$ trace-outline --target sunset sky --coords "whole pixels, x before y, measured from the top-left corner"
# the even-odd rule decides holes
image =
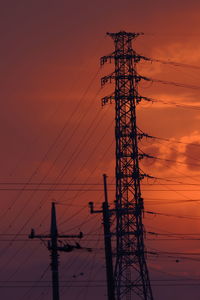
[[[108,174],[110,204],[114,202],[114,170],[115,166],[114,139],[114,105],[101,106],[101,98],[114,90],[113,84],[100,88],[100,78],[112,71],[114,66],[109,64],[100,69],[99,58],[113,51],[113,42],[105,33],[123,30],[131,32],[145,32],[133,44],[134,49],[142,55],[166,62],[177,62],[183,66],[143,61],[138,66],[138,73],[155,80],[155,82],[140,82],[140,95],[154,99],[154,103],[143,101],[137,106],[138,127],[144,132],[158,138],[142,139],[139,149],[156,158],[146,158],[140,162],[141,170],[155,178],[142,181],[142,192],[145,203],[145,215],[144,220],[146,232],[147,261],[155,300],[200,299],[200,293],[200,119],[200,2],[195,0],[159,0],[155,1],[113,0],[58,1],[36,0],[1,0],[0,5],[0,26],[1,36],[0,59],[0,97],[1,101],[0,120],[1,153],[0,160],[0,246],[0,278],[1,298],[5,300],[41,300],[51,299],[51,278],[49,253],[43,242],[27,240],[32,227],[39,233],[47,233],[49,229],[51,201],[58,201],[57,210],[60,233],[85,233],[85,237],[81,242],[82,246],[94,248],[91,254],[86,251],[60,254],[61,299],[81,300],[106,299],[105,272],[101,215],[89,215],[88,201],[94,201],[96,208],[100,208],[103,200],[102,173]],[[182,87],[166,83],[166,81],[186,85]]]

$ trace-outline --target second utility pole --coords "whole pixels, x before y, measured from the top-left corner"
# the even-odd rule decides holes
[[[91,213],[102,213],[103,215],[104,236],[105,254],[106,266],[107,286],[107,290],[108,300],[115,300],[115,290],[114,283],[113,270],[112,249],[111,239],[110,224],[110,217],[112,213],[112,210],[110,209],[109,208],[107,190],[107,178],[106,174],[103,174],[104,192],[104,197],[105,201],[102,204],[102,210],[94,210],[94,206],[92,201],[89,204]]]

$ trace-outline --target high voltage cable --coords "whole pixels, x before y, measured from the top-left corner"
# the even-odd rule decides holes
[[[38,249],[38,247],[36,247],[31,251],[32,252],[27,255],[29,256],[23,256],[23,264],[21,261],[15,270],[16,271],[12,272],[12,274],[7,277],[7,280],[9,280],[15,276],[24,265],[28,263],[27,262],[31,259],[33,255]]]
[[[102,186],[103,188],[103,184],[101,183],[58,183],[55,185],[59,186]],[[199,186],[199,184],[195,183],[187,183],[174,180],[167,179],[163,178],[156,177],[155,179],[156,179],[173,182],[174,183],[167,184],[169,183],[163,184],[162,182],[162,185],[185,185]],[[23,185],[24,183],[17,182],[12,182],[8,183],[4,182],[0,182],[0,185]],[[151,186],[160,185],[160,183],[142,183],[143,186]],[[42,183],[41,186],[53,186],[56,184],[54,183]],[[107,183],[107,186],[115,186],[115,184],[113,183]],[[26,184],[29,185],[37,185],[40,183],[29,183],[31,184]],[[173,162],[176,162],[174,159]],[[155,158],[157,157],[152,157]],[[161,159],[164,160],[166,159]],[[158,159],[160,159],[159,157]],[[102,190],[103,192],[103,189]],[[58,203],[59,205],[59,202]]]
[[[168,236],[200,236],[200,233],[179,233],[167,232],[169,233],[165,232],[164,233],[160,232],[147,232],[147,234],[153,235]]]
[[[194,178],[189,176],[188,174],[184,174],[183,172],[177,171],[178,170],[170,166],[170,170],[171,169],[175,170],[175,172],[185,176],[185,178],[191,178],[193,181],[200,182]],[[181,191],[173,190],[175,192],[179,195],[183,196],[183,197],[187,199],[185,200],[190,200],[190,198],[186,197],[181,193],[179,192]],[[139,130],[140,132],[145,135],[145,134],[140,128]],[[165,164],[165,166],[169,168],[169,166]],[[153,136],[148,136],[151,137],[153,138]],[[169,187],[168,190],[170,190]],[[198,145],[199,147],[199,144]]]
[[[200,216],[186,216],[182,215],[184,216],[179,215],[175,215],[166,213],[159,212],[149,211],[145,211],[145,213],[155,215],[157,215],[169,217],[181,218],[188,219],[196,220],[200,219]]]
[[[194,176],[189,176],[188,173],[186,174],[177,170],[177,167],[176,169],[171,166],[170,165],[170,169],[172,169],[177,173],[183,175],[184,175],[185,178],[187,178],[191,179],[196,182],[199,182],[199,179],[198,181],[195,177],[194,179]],[[166,163],[165,166],[169,168],[169,167]],[[180,194],[181,196],[181,193],[177,193]],[[172,149],[171,146],[170,148]],[[188,197],[187,199],[189,200]]]
[[[60,185],[62,184],[58,184],[56,183],[56,185]],[[86,186],[88,185],[86,184],[85,184]],[[54,185],[55,185],[55,184],[51,184]],[[88,190],[83,190],[86,191]],[[73,185],[72,183],[71,185]],[[45,185],[45,184],[44,183],[44,185]],[[99,185],[100,185],[100,184],[99,183]],[[56,191],[56,190],[55,189],[55,191]]]
[[[197,106],[193,105],[181,104],[171,101],[162,100],[160,99],[148,98],[148,101],[151,101],[153,103],[161,103],[167,105],[171,105],[182,108],[187,109],[200,110],[200,105]]]
[[[23,229],[25,225],[24,224],[21,230]],[[30,221],[30,217],[29,220],[27,221]],[[12,243],[8,244],[11,245],[11,244]],[[27,222],[26,221],[26,223],[27,223]],[[21,249],[22,249],[22,248],[21,247]]]
[[[51,151],[57,143],[59,139],[62,135],[68,125],[68,123],[71,119],[72,117],[76,112],[81,103],[84,99],[93,82],[97,76],[100,70],[100,67],[95,74],[95,75],[90,82],[83,95],[80,99],[70,117],[66,119],[64,125],[61,130],[58,134],[56,138],[48,149],[44,156],[37,167],[29,178],[27,182],[29,183],[34,177],[37,173],[48,156]],[[24,191],[22,190],[17,196],[14,200],[11,207],[13,206],[21,195],[21,193]],[[5,217],[5,213],[4,212],[3,217]],[[26,185],[27,184],[25,184],[24,189]]]
[[[177,62],[168,60],[168,61],[160,59],[153,58],[149,58],[150,61],[157,62],[159,63],[171,65],[181,67],[196,69],[200,70],[200,66],[192,65],[184,63]]]
[[[187,235],[199,235],[200,237],[200,232],[198,233],[179,233],[169,232],[165,233],[159,232],[153,233],[155,232],[148,232],[148,231],[145,233],[152,235],[152,234],[161,235],[181,235],[181,236],[185,235],[189,236]],[[91,229],[91,232],[85,234],[84,232],[84,236],[102,236],[102,238],[104,234],[99,232],[101,231],[101,226],[99,226],[96,230],[97,233],[94,233],[94,229]],[[13,236],[17,234],[15,233],[9,234],[9,233],[7,234],[0,234],[0,238],[2,236]],[[26,234],[19,234],[19,236],[24,236],[28,237],[28,234],[29,233],[24,233]],[[79,226],[71,228],[70,227],[69,231],[73,230],[73,229],[78,227]],[[96,225],[99,224],[99,220],[97,220]],[[85,241],[85,238],[83,238],[83,241]],[[27,241],[29,241],[29,240],[27,237]],[[36,240],[34,241],[38,241],[40,240]],[[100,220],[100,217],[99,218]]]
[[[27,246],[27,243],[25,242],[23,242],[22,246],[16,251],[15,252],[12,256],[12,257],[5,261],[4,262],[3,266],[1,266],[1,270],[5,269],[3,268],[8,268],[8,265],[15,259],[18,254],[23,248]],[[10,247],[11,243],[13,243],[13,240],[12,240],[7,247],[3,248],[0,254],[0,255],[4,254],[7,248]]]
[[[172,279],[168,278],[164,279],[157,278],[159,279],[151,279],[151,281],[165,282],[166,280],[167,282],[172,281],[176,282],[179,281],[199,281],[199,278],[182,278],[178,279],[174,278]],[[75,279],[73,280],[60,280],[60,282],[65,283],[85,283],[92,282],[96,283],[101,282],[106,283],[106,281],[105,279],[89,280],[79,280]],[[8,281],[4,280],[0,280],[0,283],[22,283],[20,282],[27,283],[36,283],[39,281],[37,280],[14,280]],[[41,283],[51,283],[51,281],[49,280],[42,280]]]
[[[179,255],[194,256],[200,256],[200,253],[185,252],[173,252],[163,251],[159,250],[158,253],[161,254],[165,254],[169,255],[167,254],[171,255],[171,254],[175,255]]]
[[[179,140],[173,138],[173,139],[159,137],[150,135],[144,135],[147,137],[145,138],[150,138],[160,140],[166,141],[172,143],[178,143],[188,145],[199,147],[200,147],[200,142],[198,143],[183,142]],[[139,128],[137,126],[137,128],[142,134],[146,134]]]
[[[104,158],[107,153],[108,153],[108,149],[110,149],[113,143],[113,140],[110,145],[109,144],[107,149],[106,147],[106,149],[102,155],[99,161],[100,163]],[[92,169],[92,170],[85,181],[85,183],[87,182],[94,173],[96,171],[98,164]],[[92,154],[93,153],[94,153],[99,143],[98,141],[98,143],[93,150]],[[88,163],[88,159],[90,158],[88,158],[82,167],[86,165]],[[78,197],[79,193],[80,192],[77,192],[75,197]],[[101,199],[102,195],[102,193],[99,198],[99,200]],[[74,177],[73,180],[76,180],[76,177]],[[72,202],[71,200],[70,205]],[[80,168],[79,172],[81,170]],[[64,194],[63,195],[64,197]]]
[[[55,188],[57,184],[58,180],[58,177],[60,181],[66,174],[66,170],[69,170],[67,169],[66,168],[66,163],[63,169],[60,174],[61,174],[61,178],[60,175],[57,177],[56,182],[54,185],[54,188],[52,189],[48,189],[49,192],[52,192],[56,190],[56,188]],[[95,146],[95,147],[92,152],[92,154],[96,152],[94,151],[98,145],[102,140],[104,138],[108,131],[106,130],[103,136],[103,137],[100,138],[98,142]],[[81,171],[84,166],[85,166],[88,161],[88,159],[90,159],[91,156],[88,156],[90,157],[86,160],[79,170],[79,172]],[[76,178],[76,177],[75,175],[71,182],[73,183],[73,182]],[[64,194],[61,196],[63,197],[66,191],[67,193],[68,189],[62,191],[64,191]],[[96,167],[95,168],[96,170]],[[75,197],[76,199],[76,196]]]
[[[88,179],[89,179],[96,169],[98,165],[95,166],[95,167],[87,178],[85,182],[86,183]],[[104,157],[108,151],[107,152],[107,148],[106,150],[103,154],[101,160],[100,158],[100,162]],[[68,220],[61,223],[61,224],[71,221],[72,217],[71,217],[67,219]],[[75,200],[78,196],[80,191],[78,190],[75,196]],[[113,142],[109,145],[108,149],[110,148]],[[88,161],[89,160],[85,160],[87,161],[83,164],[86,165]],[[100,198],[99,201],[102,197],[102,193],[99,198]],[[77,213],[75,214],[73,215],[76,216],[79,214]],[[73,180],[77,179],[76,178],[76,176],[75,176]],[[61,196],[63,197],[65,193]],[[69,203],[72,204],[72,201]],[[96,147],[98,145],[97,143]],[[78,211],[81,212],[81,211],[82,210]],[[65,190],[64,192],[66,192]],[[94,154],[94,151],[93,152]]]
[[[194,178],[189,176],[188,174],[184,174],[183,172],[177,171],[177,167],[176,169],[170,166],[170,169],[172,169],[177,173],[181,174],[185,176],[185,178],[189,178],[193,180],[193,181],[200,182],[198,180]],[[181,193],[180,192],[180,191],[173,190],[177,193],[177,194],[182,196],[187,200],[193,200],[190,198],[186,197]],[[165,166],[169,168],[168,165],[165,164]],[[170,190],[169,186],[168,189],[169,190]]]
[[[165,238],[167,239],[163,238],[155,238],[149,239],[151,238],[146,238],[147,241],[200,241],[200,237],[198,238]],[[27,239],[16,239],[14,242],[14,243],[19,242],[28,242],[26,243],[31,242]],[[91,239],[93,240],[84,240],[81,242],[94,242],[98,241],[95,239]],[[13,240],[5,239],[6,240],[1,239],[0,238],[0,242],[10,242]],[[34,242],[41,243],[41,241],[39,240]],[[103,244],[103,240],[102,238],[102,242]],[[20,268],[22,267],[20,264]],[[37,248],[38,250],[38,247]],[[18,270],[17,271],[18,273]]]
[[[34,287],[36,287],[42,282],[43,282],[42,280],[46,274],[50,267],[49,264],[44,270],[41,275],[39,279],[40,280],[34,281],[33,282],[35,283]],[[28,295],[29,297],[32,290],[33,287],[32,287],[27,291],[26,291],[24,295],[19,299],[22,300],[24,299],[24,296],[26,300]]]
[[[162,160],[170,162],[174,162],[178,164],[189,165],[193,166],[200,167],[200,164],[191,163],[187,163],[175,160],[158,157],[152,156],[147,156],[147,158],[157,159],[158,160]]]
[[[97,237],[98,237],[94,245],[97,247],[100,241],[100,236],[102,236],[102,234],[99,234],[100,230],[101,230],[101,226],[100,225],[96,231],[97,233]],[[77,262],[76,255],[73,260],[68,263],[65,264],[62,269],[63,269],[63,270],[67,268],[68,269],[73,265],[76,260]],[[85,262],[85,260],[81,265],[79,264],[77,273],[78,271],[79,273],[81,269],[81,273],[83,271],[85,267],[84,266],[88,267],[86,266],[88,266],[88,262]],[[96,252],[95,252],[93,257],[93,261],[94,260],[96,256]],[[96,224],[99,223],[99,220],[97,220]],[[89,257],[89,254],[87,254],[87,257]]]
[[[163,84],[168,85],[172,85],[174,86],[186,88],[198,90],[200,89],[200,86],[195,85],[191,85],[177,82],[170,81],[158,79],[153,78],[149,78],[141,76],[141,78],[142,78],[147,81],[160,83]]]
[[[70,137],[65,144],[63,148],[62,146],[61,152],[59,152],[59,153],[56,157],[56,158],[53,162],[53,163],[49,169],[47,173],[47,174],[44,175],[41,181],[41,183],[44,181],[49,174],[52,169],[55,165],[55,164],[60,157],[60,156],[67,146],[69,141],[74,134],[78,126],[80,125],[81,119],[79,119],[79,122],[75,129],[73,130],[71,135],[70,136]],[[32,194],[30,199],[28,199],[28,201],[26,203],[27,205],[24,206],[23,209],[24,210],[32,198],[34,194]],[[83,114],[82,116],[84,119],[85,115],[85,114]],[[32,190],[34,191],[39,190],[39,188],[35,189],[37,190]],[[15,219],[19,217],[19,214]],[[22,212],[22,211],[20,211],[20,215]],[[40,187],[40,184],[39,185]],[[49,189],[48,190],[49,192]]]
[[[77,111],[78,108],[81,103],[84,99],[81,99],[84,98],[84,93],[83,96],[77,104],[75,107],[75,108],[72,113],[68,119],[69,123],[70,121]],[[63,104],[65,100],[66,99],[62,100],[62,103],[59,104],[54,112],[50,115],[48,120],[47,120],[49,124],[49,121],[51,121],[51,119],[58,111],[58,110],[61,106],[61,104]],[[22,161],[22,157],[20,160],[21,161],[18,161],[16,165],[10,173],[11,176],[13,172],[15,172],[18,167],[19,163]],[[94,76],[91,81],[91,83],[94,81],[100,70],[100,67],[97,72]],[[59,135],[61,133],[62,136],[62,131],[64,132],[63,130],[66,130],[64,129],[65,125],[64,126],[61,131],[58,134]],[[39,137],[37,137],[32,141],[36,142],[37,141]],[[23,158],[24,160],[24,155],[25,155],[27,151],[24,153]],[[57,139],[58,136],[55,138]],[[87,89],[86,92],[87,94]],[[89,86],[88,87],[89,89]]]
[[[33,191],[36,191],[40,189],[37,188],[37,189]],[[44,176],[43,181],[46,177],[46,174],[45,177]],[[30,217],[28,221],[29,223],[30,219]],[[67,146],[67,142],[65,145]],[[49,192],[49,188],[47,191]],[[20,213],[21,215],[21,212]]]
[[[53,190],[55,191],[53,192],[75,192],[79,191],[90,192],[102,192],[102,189],[72,189],[58,188]],[[196,191],[200,191],[200,189],[175,189],[171,190],[155,189],[143,189],[143,191],[160,191],[164,192],[169,191],[173,192],[178,191],[189,191],[187,192],[191,191],[195,192]],[[0,188],[0,191],[20,191],[23,189],[17,188]],[[41,189],[37,189],[32,188],[23,190],[24,192],[27,191],[36,191],[40,192],[45,191],[49,191],[49,189],[44,189],[46,188]],[[115,191],[115,189],[108,189],[108,191]],[[170,186],[170,184],[168,185],[165,184],[164,186]],[[162,185],[161,183],[160,185]]]
[[[67,280],[60,280],[60,282],[65,283],[86,283],[90,282],[95,283],[101,282],[106,283],[106,280],[104,279],[86,280],[81,280],[73,279],[75,280],[69,279],[70,280],[65,279]],[[169,282],[170,281],[176,281],[174,282],[181,281],[199,281],[199,278],[194,278],[190,277],[192,278],[180,278],[178,279],[174,278],[172,279],[168,278],[164,279],[158,278],[158,279],[153,278],[151,281],[165,282],[165,281]],[[5,282],[14,283],[22,283],[20,282],[27,283],[38,283],[39,280],[14,280],[8,281],[4,280],[0,280],[0,283],[7,283]],[[49,280],[43,280],[40,282],[45,283],[51,283],[51,281]]]
[[[200,110],[200,106],[196,106],[188,105],[180,104],[173,102],[167,102],[160,100],[157,101],[160,102],[164,104],[168,104],[166,105],[170,104],[174,105],[174,106],[187,109]],[[156,100],[155,102],[157,102]]]
[[[163,238],[159,238],[149,239],[148,238],[145,240],[150,241],[200,241],[200,238],[165,238],[167,239]]]
[[[60,223],[59,225],[61,225],[65,223],[69,223],[67,222],[71,221],[72,218],[76,216],[81,212],[82,212],[82,207],[78,212],[74,213],[70,218],[68,217],[66,221]],[[112,141],[111,145],[108,146],[108,150],[107,148],[106,150],[103,154],[101,159],[99,160],[101,161],[110,148],[113,142]],[[90,177],[96,169],[97,167],[96,165],[95,167],[91,173],[88,177],[89,179]],[[79,195],[78,194],[77,192],[75,198]],[[101,194],[100,199],[102,196]],[[75,226],[78,227],[80,226]],[[69,205],[71,205],[70,203]],[[94,154],[94,151],[93,152]],[[79,206],[80,208],[80,205]]]
[[[42,285],[37,286],[31,285],[27,286],[29,285],[0,285],[0,288],[4,288],[2,289],[9,288],[38,288],[36,289],[43,288],[52,288],[52,286],[50,285],[46,285],[40,286]],[[195,286],[199,286],[199,284],[197,283],[187,283],[183,282],[185,283],[165,284],[154,284],[153,282],[152,286],[159,287],[177,287],[181,286],[182,287]],[[87,288],[87,285],[60,285],[60,288],[68,288],[66,289],[73,288]],[[106,286],[106,284],[97,285],[90,285],[89,288],[105,288]],[[142,285],[136,285],[139,287]]]
[[[190,143],[184,142],[177,140],[174,139],[172,140],[168,138],[157,137],[155,136],[151,136],[151,138],[152,138],[165,141],[172,143],[178,143],[188,145],[199,147],[200,147],[200,142],[199,144],[195,143]]]
[[[191,163],[187,163],[180,161],[170,159],[158,157],[157,155],[157,157],[155,156],[149,155],[145,153],[140,149],[139,149],[142,153],[144,156],[144,158],[154,159],[166,161],[173,162],[180,164],[189,165],[200,167],[200,164]]]

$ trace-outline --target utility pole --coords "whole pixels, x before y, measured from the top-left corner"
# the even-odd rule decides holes
[[[144,232],[143,219],[144,205],[141,193],[140,181],[145,177],[151,177],[142,172],[139,166],[139,160],[145,156],[139,152],[138,141],[143,137],[138,130],[136,122],[136,104],[146,97],[141,97],[138,92],[138,83],[142,80],[148,80],[148,78],[138,75],[136,68],[137,63],[142,59],[146,59],[135,52],[132,47],[132,41],[141,34],[139,33],[131,33],[122,31],[115,33],[107,33],[107,35],[113,39],[115,47],[114,52],[101,58],[101,65],[107,62],[114,60],[115,68],[114,72],[107,76],[104,76],[101,80],[102,87],[108,82],[115,81],[115,89],[114,93],[102,99],[102,106],[109,102],[114,102],[115,106],[115,128],[116,150],[116,170],[115,168],[116,184],[115,219],[115,231],[111,233],[116,236],[115,252],[112,252],[112,257],[115,262],[114,267],[114,272],[115,294],[116,300],[130,300],[134,299],[153,300],[152,292],[146,260],[146,252],[144,242]]]
[[[83,233],[81,232],[77,235],[62,235],[58,234],[57,226],[56,213],[55,203],[53,201],[51,211],[51,219],[50,234],[46,235],[36,235],[34,229],[31,230],[31,234],[29,236],[30,239],[38,238],[39,239],[44,240],[48,239],[48,247],[47,247],[50,252],[51,261],[52,279],[52,286],[53,300],[58,300],[60,299],[59,294],[59,272],[58,268],[59,262],[59,256],[58,252],[70,252],[76,249],[83,249],[79,244],[79,243],[74,244],[76,245],[71,245],[67,243],[63,243],[62,245],[58,245],[58,238],[77,238],[81,239],[83,237]],[[86,250],[90,251],[90,248]]]
[[[109,210],[108,198],[107,191],[107,178],[106,174],[103,174],[104,192],[104,196],[105,200],[102,204],[102,210],[94,210],[93,202],[89,203],[91,213],[103,213],[103,217],[104,235],[105,255],[106,265],[107,287],[107,290],[108,300],[115,300],[114,283],[113,271],[112,250],[111,238],[110,225],[110,216],[113,210]]]

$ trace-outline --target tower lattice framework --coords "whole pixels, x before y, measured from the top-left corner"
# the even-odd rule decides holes
[[[111,101],[115,103],[115,127],[116,149],[116,199],[114,212],[116,228],[112,234],[116,236],[116,240],[115,251],[113,252],[114,268],[115,294],[116,300],[126,299],[127,300],[138,299],[153,300],[152,292],[146,260],[146,252],[144,242],[143,212],[144,208],[141,192],[140,181],[147,175],[140,170],[139,161],[142,156],[139,152],[138,147],[138,140],[142,137],[137,128],[136,121],[136,104],[140,102],[142,98],[138,93],[138,84],[140,80],[146,78],[138,75],[136,71],[136,65],[143,57],[136,54],[132,47],[132,40],[137,37],[140,33],[129,33],[122,31],[116,33],[106,33],[113,39],[115,46],[115,50],[112,54],[101,57],[101,65],[108,61],[114,60],[115,67],[115,71],[111,74],[102,78],[101,81],[102,86],[108,82],[115,81],[115,91],[112,95],[102,98],[103,105]]]

